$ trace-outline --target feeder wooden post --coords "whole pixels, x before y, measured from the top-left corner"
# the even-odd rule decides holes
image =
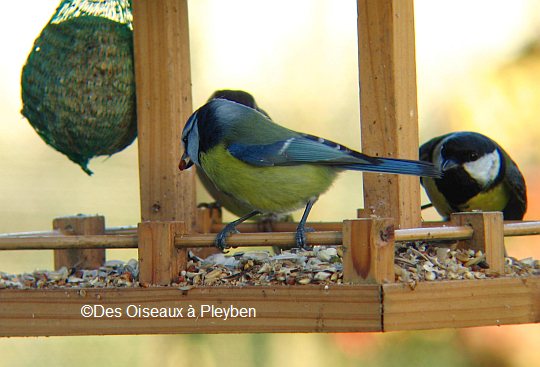
[[[362,151],[370,155],[395,158],[418,159],[418,150],[419,144],[418,131],[414,23],[413,0],[358,0],[358,29],[360,96]],[[415,228],[421,225],[419,178],[403,175],[383,175],[371,173],[364,173],[364,206],[368,212],[379,217],[395,218],[398,228]]]
[[[451,222],[458,226],[470,225],[473,229],[473,235],[470,241],[461,241],[459,246],[469,248],[476,251],[480,250],[486,255],[486,261],[489,265],[491,271],[500,274],[504,274],[505,258],[504,235],[504,225],[502,212],[470,212],[465,213],[455,213],[451,214]]]
[[[105,261],[105,249],[64,249],[60,250],[54,250],[54,265],[56,270],[64,266],[68,268],[91,269],[99,268]],[[58,231],[65,235],[101,235],[105,233],[105,220],[103,216],[88,216],[78,215],[53,219],[53,229]]]
[[[185,233],[185,226],[183,222],[170,222],[149,221],[140,223],[138,228],[139,244],[139,255],[140,273],[139,282],[149,284],[168,285],[178,277],[179,270],[187,261],[187,255],[185,250],[177,249],[174,244],[176,235],[181,235]]]
[[[346,220],[343,223],[343,236],[344,254],[343,258],[344,280],[346,282],[359,283],[363,282],[380,284],[385,283],[394,282],[394,225],[392,219],[382,218],[368,219]]]
[[[139,246],[140,257],[145,263],[140,272],[141,280],[168,284],[173,278],[165,279],[179,269],[163,269],[161,261],[170,260],[177,266],[177,262],[168,258],[177,252],[169,248],[176,224],[179,220],[185,224],[182,230],[190,231],[194,228],[196,219],[195,176],[194,168],[180,173],[178,166],[181,156],[181,135],[183,127],[192,112],[189,30],[187,0],[138,0],[133,2],[134,47],[137,106],[139,161],[142,226],[138,227],[141,238]],[[154,225],[145,223],[146,221],[159,222]],[[165,256],[156,262],[155,256]],[[179,259],[187,258],[184,253]],[[154,260],[149,261],[149,253]],[[151,266],[161,266],[157,270]]]
[[[138,0],[133,2],[134,45],[137,103],[139,160],[142,221],[184,221],[189,231],[194,225],[196,215],[194,168],[180,173],[178,166],[182,152],[181,143],[182,128],[192,112],[191,80],[189,42],[188,12],[186,0]]]

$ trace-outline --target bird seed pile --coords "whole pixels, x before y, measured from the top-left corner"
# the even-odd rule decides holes
[[[511,257],[506,257],[504,274],[500,274],[491,270],[485,260],[485,255],[480,251],[457,249],[453,247],[443,247],[423,242],[416,242],[412,243],[397,243],[396,247],[394,269],[396,281],[408,283],[413,288],[420,281],[480,279],[504,276],[514,277],[519,276],[540,275],[540,262],[531,258],[521,260]]]
[[[177,287],[208,286],[291,285],[314,284],[343,284],[342,248],[316,246],[311,250],[284,250],[281,254],[273,255],[267,251],[238,252],[231,255],[215,254],[204,259],[191,255],[187,265],[179,274],[173,285]],[[478,279],[506,276],[512,277],[521,276],[540,275],[540,261],[530,258],[519,260],[507,256],[504,274],[495,273],[490,270],[483,254],[479,251],[455,249],[451,247],[441,247],[423,242],[396,244],[394,271],[396,281],[406,283],[413,289],[419,281]],[[32,273],[13,275],[0,272],[0,288],[30,289],[35,288],[107,288],[149,286],[138,282],[139,269],[137,260],[125,261],[107,261],[100,269],[90,270],[70,270],[64,267],[56,271],[37,270]]]
[[[7,288],[23,289],[64,288],[104,288],[133,287],[139,285],[138,279],[139,271],[138,261],[132,259],[126,263],[118,260],[108,261],[99,269],[87,270],[78,270],[74,269],[68,270],[65,266],[56,271],[37,270],[32,273],[27,273],[16,275],[0,272],[0,289]]]
[[[192,258],[188,263],[187,269],[182,271],[178,279],[179,286],[215,285],[282,285],[305,284],[343,284],[342,248],[314,246],[313,250],[288,250],[272,257],[268,252],[252,252],[238,253],[233,256],[225,256],[221,254],[212,255],[205,259]],[[485,255],[480,252],[442,247],[422,242],[413,243],[400,243],[396,245],[394,269],[396,281],[407,283],[412,289],[420,281],[479,279],[503,276],[517,276],[540,275],[540,261],[529,258],[520,261],[511,257],[506,258],[505,275],[492,272],[485,261]]]
[[[232,256],[225,256],[221,254],[214,254],[205,259],[192,258],[188,263],[186,270],[181,272],[178,281],[180,286],[193,285],[278,285],[343,283],[342,249],[330,247],[316,247],[312,250],[303,250],[295,249],[284,251],[280,254],[272,256],[267,251],[245,252],[236,253]]]

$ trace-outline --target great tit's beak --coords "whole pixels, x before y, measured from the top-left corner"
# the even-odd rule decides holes
[[[193,162],[186,152],[184,152],[182,156],[179,164],[179,168],[181,171],[190,168],[193,164]]]
[[[456,162],[456,161],[449,159],[450,160],[445,160],[442,165],[441,170],[443,172],[445,172],[455,168],[459,167],[459,163]]]

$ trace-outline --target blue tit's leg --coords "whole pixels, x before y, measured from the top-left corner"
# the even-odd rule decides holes
[[[257,215],[262,213],[256,210],[249,213],[234,221],[229,223],[218,233],[214,242],[216,246],[223,252],[227,247],[226,242],[226,237],[230,234],[236,232],[236,226],[241,223],[250,218]]]
[[[298,247],[302,248],[306,248],[306,240],[305,235],[306,231],[305,224],[309,215],[311,209],[314,203],[317,201],[318,197],[314,197],[307,202],[305,210],[299,223],[297,228],[296,235],[296,242]]]

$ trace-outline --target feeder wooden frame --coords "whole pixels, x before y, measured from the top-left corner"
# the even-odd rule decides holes
[[[393,283],[394,241],[421,239],[456,239],[466,246],[484,251],[492,269],[504,270],[504,235],[540,234],[540,222],[503,223],[501,213],[465,213],[453,216],[450,223],[420,223],[420,189],[417,177],[364,174],[364,209],[358,211],[359,218],[337,223],[312,224],[318,231],[308,234],[308,241],[327,245],[344,243],[344,278],[351,283],[344,285],[323,285],[173,288],[154,285],[169,284],[186,258],[186,247],[210,247],[214,235],[222,225],[214,210],[195,208],[194,170],[180,173],[176,168],[180,152],[181,123],[192,113],[187,0],[135,0],[133,4],[142,221],[137,228],[105,228],[103,217],[72,217],[55,219],[52,232],[0,235],[0,249],[55,249],[55,266],[101,261],[104,248],[139,248],[140,281],[154,286],[137,288],[97,289],[0,290],[0,336],[13,336],[182,333],[299,332],[381,331],[462,327],[540,322],[540,276],[475,280],[420,282],[413,290],[407,284]],[[358,0],[360,96],[363,151],[369,154],[413,159],[418,158],[418,143],[413,0]],[[256,317],[223,319],[210,317],[188,318],[131,318],[124,314],[120,317],[83,318],[81,312],[82,305],[96,305],[113,308],[140,305],[147,307],[198,307],[204,304],[256,308]],[[228,243],[243,245],[263,244],[288,246],[294,244],[294,224],[276,224],[277,233],[257,233],[254,224],[242,224],[241,230],[255,233],[232,235]]]

